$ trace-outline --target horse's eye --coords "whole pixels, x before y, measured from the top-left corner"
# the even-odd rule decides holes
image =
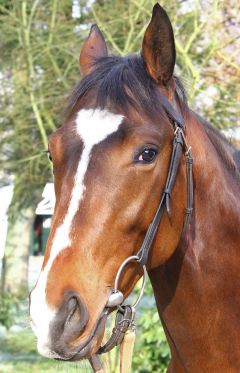
[[[139,156],[138,159],[138,161],[145,163],[149,163],[153,161],[156,158],[157,152],[155,149],[151,148],[145,148]]]

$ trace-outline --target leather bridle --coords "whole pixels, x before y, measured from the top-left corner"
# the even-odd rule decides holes
[[[187,201],[185,211],[185,215],[181,237],[185,236],[186,230],[189,224],[193,209],[193,182],[192,171],[193,161],[191,153],[191,147],[187,143],[185,135],[184,121],[182,115],[176,112],[173,107],[165,97],[161,93],[161,102],[173,126],[174,132],[173,145],[169,169],[166,182],[160,202],[154,217],[147,231],[143,242],[139,250],[136,255],[126,258],[118,270],[116,277],[113,291],[110,295],[106,307],[109,308],[117,308],[117,312],[115,324],[112,334],[107,343],[98,350],[98,354],[104,353],[109,351],[113,348],[121,343],[127,331],[135,328],[135,309],[143,294],[146,280],[146,265],[151,247],[157,233],[165,208],[170,217],[170,199],[173,187],[175,183],[182,155],[184,150],[186,166],[187,188]],[[121,275],[128,263],[136,261],[143,269],[143,284],[138,298],[134,305],[123,305],[124,298],[123,294],[119,289],[119,283]],[[100,370],[100,361],[96,354],[90,361],[94,371]]]

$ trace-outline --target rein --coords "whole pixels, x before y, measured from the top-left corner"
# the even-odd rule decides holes
[[[120,356],[120,373],[129,373],[131,370],[131,364],[135,334],[135,319],[136,307],[143,295],[146,282],[146,273],[147,275],[146,265],[150,249],[155,238],[159,227],[164,210],[166,209],[169,216],[171,215],[170,202],[171,194],[177,175],[183,151],[185,155],[187,184],[187,205],[185,209],[185,215],[181,237],[184,237],[187,228],[189,224],[193,209],[193,180],[192,171],[193,161],[191,151],[191,147],[187,143],[184,131],[184,119],[174,110],[172,106],[162,94],[162,99],[164,108],[170,119],[174,129],[173,147],[171,157],[169,169],[166,182],[160,202],[152,222],[149,226],[142,244],[136,255],[126,258],[118,270],[116,277],[113,291],[110,295],[106,305],[107,308],[117,308],[115,324],[110,338],[104,346],[101,346],[96,355],[93,355],[89,360],[95,372],[103,372],[102,365],[98,354],[106,353],[121,343]],[[143,281],[139,296],[133,305],[123,305],[124,299],[123,293],[119,289],[119,283],[123,270],[129,263],[134,261],[141,265],[143,269]]]

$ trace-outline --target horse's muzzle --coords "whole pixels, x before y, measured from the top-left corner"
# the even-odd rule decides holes
[[[65,295],[62,304],[59,309],[55,317],[52,321],[50,325],[50,349],[58,355],[64,359],[68,359],[72,357],[75,352],[75,348],[71,346],[71,342],[77,338],[83,333],[88,322],[89,316],[87,308],[84,302],[80,296],[76,293],[72,291],[68,291]]]

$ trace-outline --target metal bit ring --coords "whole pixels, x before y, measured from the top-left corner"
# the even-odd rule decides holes
[[[127,258],[126,258],[119,268],[115,279],[114,288],[113,292],[109,297],[107,304],[108,307],[112,307],[119,306],[123,303],[124,299],[122,292],[118,289],[119,285],[120,278],[123,270],[128,263],[134,261],[139,262],[139,257],[137,256],[131,256]],[[143,281],[141,290],[139,295],[132,308],[135,308],[138,304],[143,295],[146,283],[147,271],[145,265],[141,268],[143,268]]]

